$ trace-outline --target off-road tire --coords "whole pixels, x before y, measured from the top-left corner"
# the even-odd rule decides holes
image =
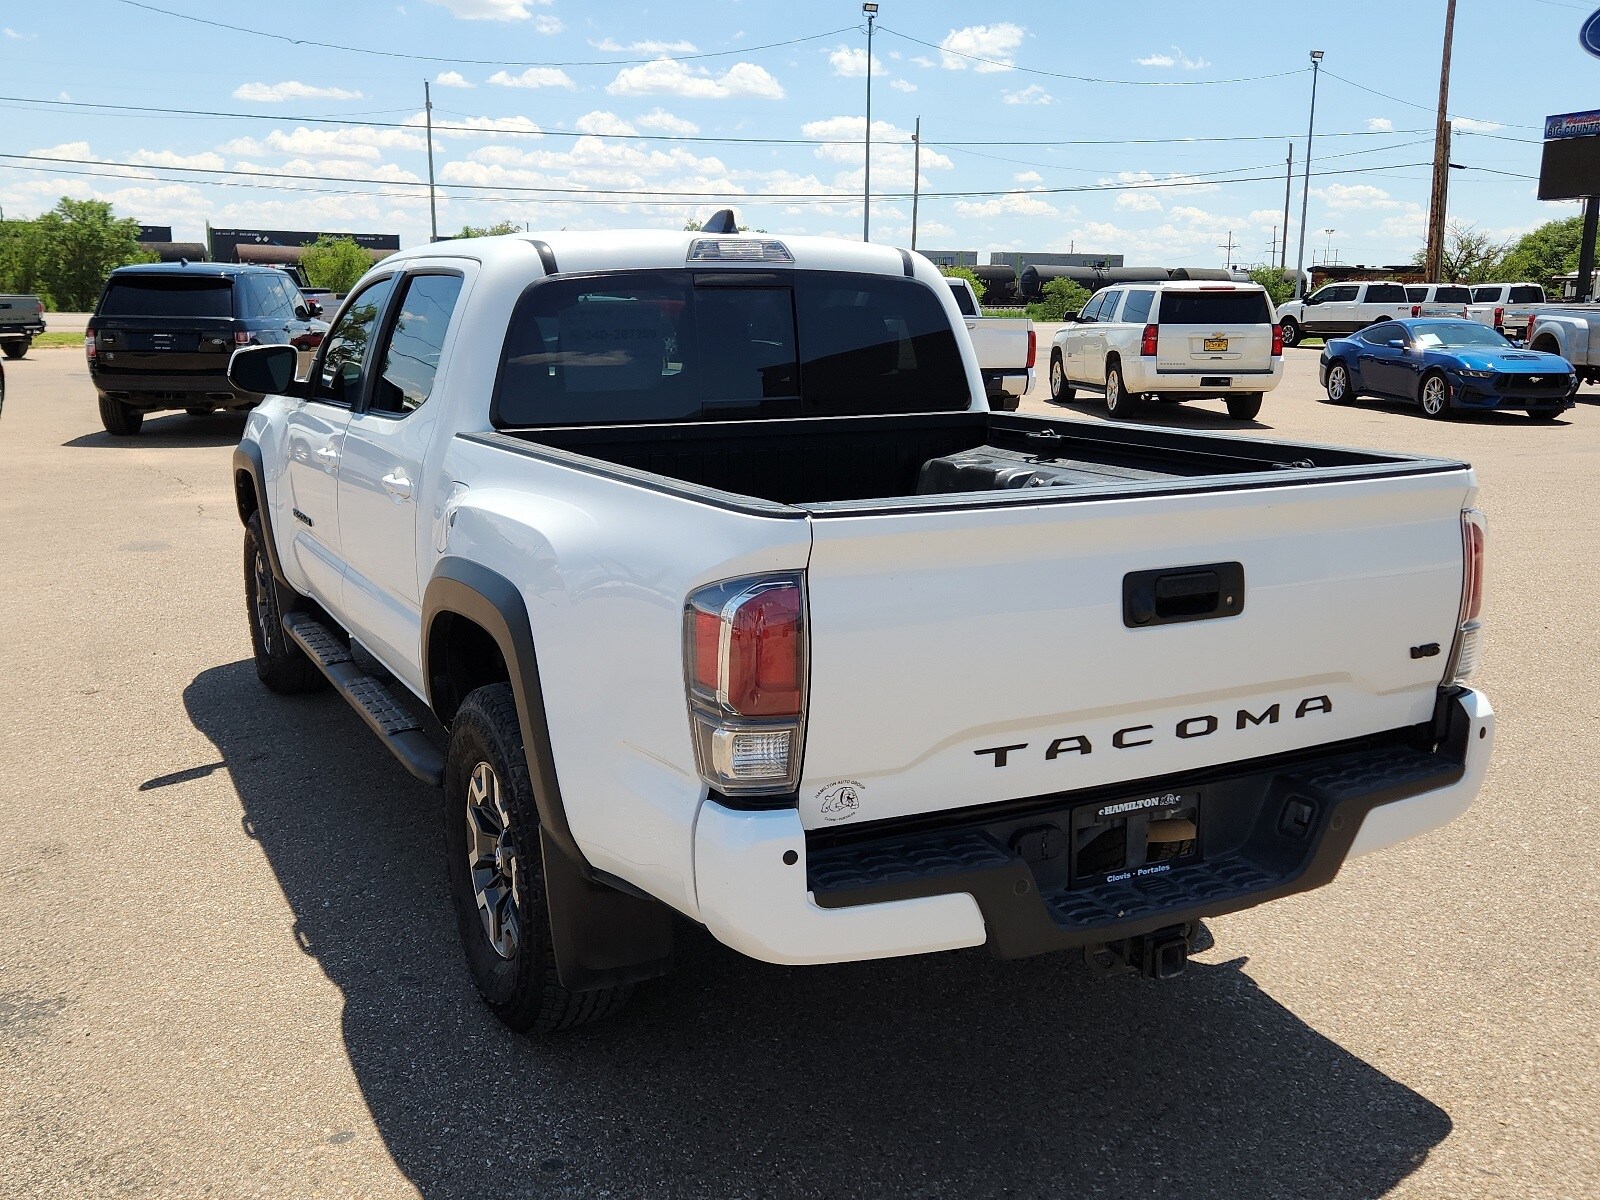
[[[277,581],[272,572],[266,552],[263,524],[258,511],[250,516],[245,528],[243,561],[246,600],[256,674],[268,689],[279,694],[296,694],[316,690],[326,684],[325,676],[283,629],[282,619],[284,611],[293,611],[306,601]]]
[[[1252,421],[1257,417],[1262,407],[1263,393],[1256,392],[1229,395],[1225,399],[1230,418],[1241,421]]]
[[[103,426],[108,433],[118,436],[131,436],[140,432],[145,414],[121,402],[108,397],[100,397],[98,402],[100,415]]]
[[[573,1028],[605,1017],[622,1008],[632,993],[631,984],[575,993],[559,982],[550,933],[537,809],[512,688],[502,682],[473,690],[463,701],[452,723],[443,781],[444,829],[450,893],[470,974],[486,1004],[504,1024],[522,1034],[543,1035]],[[503,956],[491,942],[477,903],[468,849],[468,793],[475,769],[487,762],[500,787],[499,795],[515,837],[521,889],[517,899],[518,943],[511,956]]]

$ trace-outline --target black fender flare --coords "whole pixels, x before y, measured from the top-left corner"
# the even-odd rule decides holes
[[[432,709],[444,720],[431,658],[434,625],[441,616],[458,615],[485,629],[496,642],[510,677],[541,826],[541,844],[553,948],[561,983],[573,991],[615,986],[660,976],[670,968],[672,951],[672,912],[665,904],[616,880],[605,878],[586,861],[571,832],[554,763],[544,699],[530,622],[520,590],[510,580],[482,565],[455,555],[440,559],[424,593],[422,609],[422,665]]]
[[[246,439],[235,448],[233,456],[233,476],[236,507],[242,524],[247,524],[252,512],[259,513],[265,539],[265,547],[270,567],[279,584],[286,589],[290,586],[282,568],[273,531],[271,511],[266,498],[264,459],[259,445]],[[254,509],[248,507],[247,498],[240,485],[240,475],[248,476],[254,500]]]

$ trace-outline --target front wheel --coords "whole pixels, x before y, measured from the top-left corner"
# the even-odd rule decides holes
[[[271,568],[261,516],[259,512],[252,514],[246,525],[244,544],[244,580],[255,668],[259,679],[272,691],[281,694],[295,694],[315,690],[323,686],[325,679],[320,670],[285,632],[282,624],[285,607],[292,609],[299,603],[298,595],[279,584]]]
[[[1050,397],[1053,403],[1064,404],[1073,400],[1074,390],[1067,379],[1062,358],[1059,354],[1053,354],[1051,358],[1049,376]]]
[[[1242,421],[1251,421],[1257,417],[1261,409],[1263,401],[1263,393],[1245,393],[1226,396],[1226,405],[1231,418]]]
[[[1328,402],[1335,404],[1347,404],[1354,398],[1348,368],[1341,362],[1336,361],[1328,365],[1325,382],[1325,389]]]
[[[1297,347],[1303,339],[1303,332],[1298,322],[1292,318],[1285,317],[1281,321],[1282,339],[1285,347]]]
[[[1435,372],[1425,376],[1421,382],[1419,401],[1423,413],[1428,417],[1434,419],[1444,419],[1452,413],[1449,404],[1449,386],[1443,375]]]
[[[23,358],[31,347],[32,342],[31,338],[17,340],[0,343],[6,357],[13,360]]]
[[[539,820],[511,685],[498,683],[476,689],[464,699],[453,721],[444,774],[444,828],[450,891],[465,955],[476,987],[494,1014],[514,1031],[546,1034],[588,1023],[621,1008],[631,993],[630,985],[574,993],[560,985],[551,942]]]
[[[1119,363],[1111,363],[1107,369],[1104,393],[1108,414],[1114,418],[1126,418],[1133,399],[1127,392]]]
[[[138,433],[143,424],[143,413],[122,402],[102,396],[99,400],[99,411],[103,426],[108,433],[119,436],[131,436]]]

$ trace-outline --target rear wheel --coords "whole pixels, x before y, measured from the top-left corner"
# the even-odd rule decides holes
[[[1341,362],[1335,361],[1329,365],[1326,375],[1325,388],[1328,401],[1334,404],[1346,404],[1354,399],[1347,367]]]
[[[1299,345],[1303,338],[1303,332],[1298,322],[1291,317],[1284,317],[1280,323],[1282,331],[1283,343],[1286,347],[1294,347]]]
[[[463,701],[453,721],[444,776],[445,841],[451,896],[471,976],[485,1002],[504,1023],[520,1033],[545,1034],[585,1024],[619,1009],[632,992],[629,985],[574,993],[560,984],[551,941],[537,810],[512,689],[500,682],[474,690]]]
[[[1244,393],[1226,396],[1226,403],[1229,414],[1234,420],[1247,421],[1254,420],[1260,412],[1263,401],[1263,393]]]
[[[1107,368],[1104,395],[1108,414],[1116,419],[1126,417],[1134,399],[1126,391],[1120,365],[1113,361]]]
[[[1062,359],[1059,353],[1053,353],[1051,357],[1049,375],[1050,397],[1053,403],[1068,403],[1073,399],[1074,389],[1067,380]]]
[[[99,397],[99,411],[104,428],[109,433],[120,436],[131,436],[138,433],[143,424],[143,413],[122,402],[106,397]]]
[[[1419,400],[1423,413],[1430,418],[1437,419],[1447,418],[1451,412],[1449,404],[1449,386],[1443,375],[1437,372],[1431,372],[1421,380]]]
[[[32,338],[19,339],[21,340],[7,341],[0,344],[6,357],[10,359],[22,359],[31,347]]]

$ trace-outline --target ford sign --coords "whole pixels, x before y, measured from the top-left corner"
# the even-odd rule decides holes
[[[1585,20],[1580,30],[1579,40],[1584,49],[1590,54],[1600,57],[1600,10],[1596,12]]]

